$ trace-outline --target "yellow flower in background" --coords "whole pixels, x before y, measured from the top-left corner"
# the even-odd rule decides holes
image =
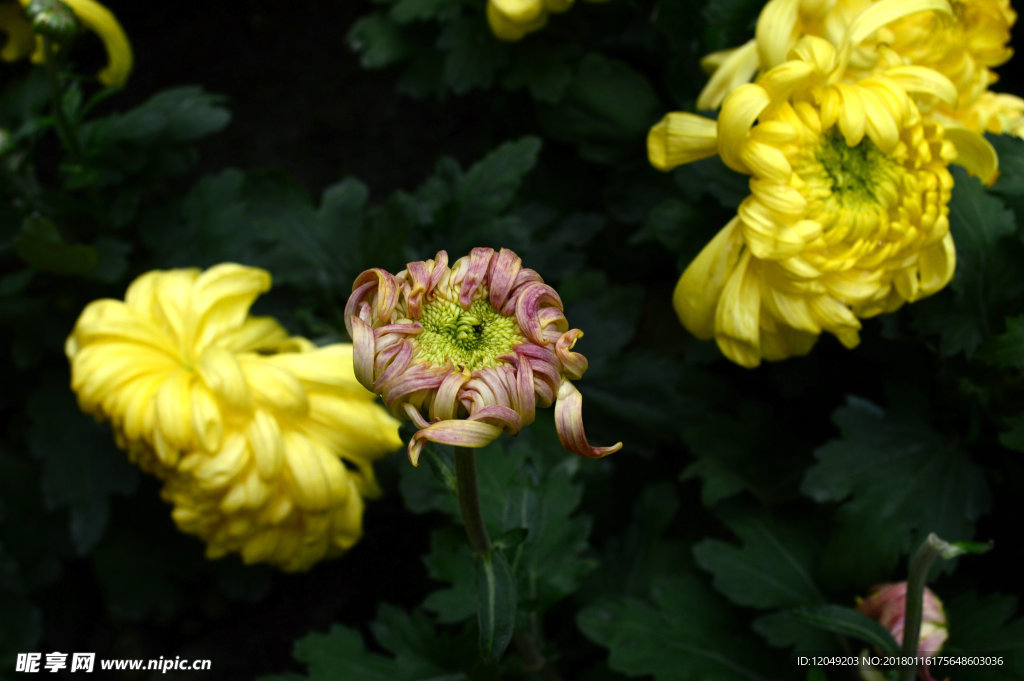
[[[806,34],[826,39],[839,49],[855,24],[872,14],[871,30],[857,36],[845,79],[853,83],[889,66],[879,48],[888,48],[907,64],[931,67],[951,80],[958,92],[956,100],[923,109],[925,116],[951,127],[958,124],[972,131],[1019,134],[1024,130],[1024,100],[1013,95],[992,93],[988,89],[998,78],[992,69],[1007,61],[1013,53],[1007,45],[1016,15],[1007,0],[918,0],[769,0],[759,18],[755,38],[742,46],[708,55],[701,63],[712,75],[696,102],[699,109],[716,109],[732,89],[751,80],[755,74],[782,64],[797,41]]]
[[[717,121],[690,114],[673,112],[651,130],[648,140],[650,161],[662,170],[717,154],[732,169],[750,176],[751,193],[740,205],[737,216],[707,245],[679,279],[673,300],[683,325],[700,338],[715,338],[724,354],[744,367],[808,352],[821,332],[833,333],[848,348],[859,343],[860,319],[887,312],[940,290],[953,275],[955,254],[946,216],[953,180],[946,166],[957,157],[941,126],[923,119],[910,92],[952,102],[957,94],[950,81],[929,68],[897,65],[856,83],[843,82],[845,56],[824,39],[806,37],[797,44],[789,61],[761,75],[755,84],[741,85],[726,97]]]
[[[546,25],[549,14],[565,12],[572,6],[574,0],[488,0],[487,10],[487,18],[492,31],[497,38],[507,41],[516,41],[521,39],[527,34],[540,29]],[[592,2],[600,2],[605,0],[588,0]]]
[[[0,31],[6,36],[0,53],[0,57],[5,61],[15,61],[29,55],[35,47],[35,38],[30,25],[17,1],[0,2]]]
[[[93,32],[101,39],[107,51],[108,63],[97,75],[101,83],[109,87],[120,87],[127,81],[134,63],[130,44],[122,28],[112,13],[101,4],[92,0],[19,0],[19,2],[0,2],[0,29],[8,36],[0,55],[6,61],[13,61],[31,54],[33,62],[42,63],[44,56],[42,38],[33,34],[31,21],[45,22],[47,13],[70,11],[81,25]]]
[[[375,403],[374,396],[360,386],[352,371],[352,346],[340,344],[317,348],[305,339],[290,336],[273,318],[249,316],[249,309],[258,295],[271,287],[267,271],[227,263],[202,272],[195,269],[148,272],[130,285],[124,300],[97,300],[85,308],[65,346],[72,368],[72,386],[84,411],[111,423],[117,442],[139,466],[166,481],[162,496],[175,506],[172,515],[179,528],[206,540],[210,558],[238,551],[246,562],[268,562],[286,570],[301,570],[350,548],[360,536],[363,498],[377,493],[370,462],[400,446],[396,421]]]

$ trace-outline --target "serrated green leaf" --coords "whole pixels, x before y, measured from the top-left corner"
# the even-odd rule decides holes
[[[705,540],[694,546],[694,554],[699,565],[713,575],[715,588],[737,604],[766,609],[820,603],[823,599],[811,574],[821,540],[794,524],[783,525],[763,513],[742,511],[722,514],[725,521],[742,542],[739,547],[717,540]]]
[[[799,621],[822,630],[847,636],[852,636],[877,648],[887,655],[899,655],[899,645],[888,631],[879,623],[854,609],[830,604],[797,608],[791,613]]]
[[[1001,444],[1009,449],[1021,452],[1024,452],[1024,413],[1022,413],[1010,418],[1005,424],[1006,430],[1000,433],[999,439]]]
[[[839,654],[843,652],[837,637],[832,633],[813,626],[807,622],[797,618],[790,609],[762,615],[753,621],[753,629],[758,632],[771,646],[789,648],[792,655],[818,655]]]
[[[461,0],[399,0],[393,4],[389,14],[390,18],[399,23],[404,24],[417,21],[435,20],[440,22],[444,22],[458,15],[462,4]]]
[[[138,484],[138,473],[115,447],[109,430],[78,411],[71,390],[59,384],[44,383],[33,392],[28,407],[31,422],[30,445],[33,455],[41,461],[43,476],[42,482],[45,501],[49,509],[67,509],[70,514],[70,527],[72,539],[78,552],[83,555],[91,550],[102,537],[108,523],[110,497],[114,494],[127,495],[134,492]]]
[[[976,355],[978,359],[991,365],[1003,368],[1014,368],[1024,370],[1024,315],[1006,318],[1006,331],[985,343]]]
[[[971,668],[969,677],[974,681],[1024,681],[1024,615],[1018,608],[1018,598],[1010,595],[992,594],[981,596],[973,592],[967,592],[946,600],[946,610],[949,627],[949,640],[940,655],[961,656],[988,656],[1001,658],[1001,664],[978,665]],[[953,666],[937,666],[933,667],[934,678],[952,677],[956,671]]]
[[[518,140],[504,143],[470,168],[459,182],[455,198],[458,209],[458,216],[453,227],[458,231],[469,230],[494,217],[509,205],[524,178],[536,164],[541,147],[541,139],[534,137],[525,137]]]
[[[957,443],[930,430],[924,423],[887,416],[880,408],[854,397],[832,415],[843,436],[816,450],[817,464],[809,470],[802,483],[802,491],[819,503],[840,502],[835,518],[834,529],[824,553],[825,569],[843,584],[860,585],[883,581],[901,559],[931,531],[943,536],[972,537],[974,522],[989,508],[990,496],[983,472],[968,459]]]
[[[496,660],[500,659],[511,640],[515,628],[516,612],[516,587],[515,578],[507,559],[501,549],[494,549],[475,557],[477,580],[477,618],[479,630],[479,644],[481,656],[488,660]]]
[[[360,64],[367,69],[379,69],[402,60],[409,54],[410,45],[401,28],[384,14],[376,13],[365,16],[354,23],[346,36],[349,47],[360,55]]]
[[[66,243],[54,224],[47,219],[39,217],[28,217],[23,221],[21,231],[13,240],[14,250],[23,261],[39,270],[56,274],[85,276],[91,273],[96,267],[98,260],[96,249],[91,246]]]
[[[649,600],[615,597],[584,609],[577,614],[577,625],[588,638],[609,649],[608,665],[614,670],[633,676],[651,674],[658,681],[725,681],[762,679],[761,671],[774,656],[737,622],[723,600],[712,593],[691,574],[682,573],[672,577],[653,580]]]
[[[507,51],[505,46],[492,36],[483,14],[457,19],[446,24],[438,40],[438,46],[447,52],[444,63],[443,78],[450,89],[457,94],[464,94],[476,88],[488,88],[493,81],[497,70],[507,62]]]
[[[1024,280],[1019,277],[1020,244],[1010,239],[1016,231],[1016,217],[999,198],[985,189],[976,178],[968,177],[961,169],[953,168],[955,183],[950,205],[950,228],[956,248],[957,268],[948,290],[912,306],[916,327],[921,331],[939,335],[941,353],[948,356],[963,352],[970,356],[994,331],[994,324],[1007,311],[1016,310],[1014,302],[1024,289]]]

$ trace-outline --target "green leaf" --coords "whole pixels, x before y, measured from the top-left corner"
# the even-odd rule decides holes
[[[392,5],[389,15],[396,23],[404,24],[419,21],[434,20],[445,22],[458,15],[462,4],[460,0],[399,0]]]
[[[20,233],[13,240],[15,252],[23,261],[40,270],[56,274],[84,276],[90,274],[96,267],[98,260],[96,249],[90,246],[67,244],[54,224],[46,218],[32,216],[24,219]]]
[[[1000,594],[980,596],[973,592],[967,592],[946,600],[946,610],[949,627],[949,640],[940,655],[961,656],[959,655],[1002,657],[1002,664],[973,666],[970,671],[971,681],[1024,681],[1024,613],[1020,613],[1018,597]],[[950,666],[937,666],[932,669],[935,678],[953,677],[958,671]]]
[[[1024,370],[1024,314],[1019,316],[1006,318],[1006,331],[988,341],[978,352],[977,359],[997,367]]]
[[[649,599],[616,597],[602,599],[602,603],[582,609],[577,616],[577,624],[588,638],[609,649],[608,665],[614,670],[633,676],[650,674],[658,681],[722,681],[763,679],[763,671],[771,662],[773,655],[744,630],[742,623],[736,621],[726,603],[710,591],[694,576],[684,572],[672,577],[656,579],[652,582]]]
[[[771,646],[789,648],[792,655],[823,655],[831,653],[842,653],[838,638],[832,633],[812,625],[805,620],[797,618],[791,610],[783,610],[763,615],[754,620],[753,627]]]
[[[492,36],[488,25],[482,14],[451,21],[445,25],[438,40],[438,47],[447,52],[444,64],[443,78],[445,82],[451,90],[457,94],[464,94],[476,88],[488,88],[493,81],[497,70],[507,62],[507,48]]]
[[[821,603],[822,597],[813,579],[812,570],[821,541],[795,523],[781,524],[762,512],[743,511],[719,514],[743,543],[739,547],[714,539],[703,540],[693,548],[698,565],[713,575],[715,588],[737,604],[765,609]]]
[[[516,612],[516,589],[515,578],[504,554],[500,549],[494,549],[475,557],[478,589],[477,606],[480,654],[487,660],[496,660],[500,659],[511,640],[515,628]]]
[[[809,470],[802,483],[802,491],[819,503],[841,502],[835,514],[834,528],[823,555],[825,569],[836,581],[851,585],[869,584],[887,579],[899,560],[931,532],[944,536],[971,538],[975,521],[990,507],[990,494],[982,471],[969,460],[956,441],[934,432],[919,421],[889,415],[866,401],[849,397],[847,405],[836,410],[832,418],[841,430],[841,438],[828,443],[814,452],[819,462]]]
[[[85,555],[96,545],[106,529],[109,517],[110,497],[114,494],[127,495],[134,492],[138,484],[138,474],[114,444],[108,428],[95,423],[92,418],[79,412],[72,393],[66,386],[47,381],[35,390],[29,400],[28,409],[30,417],[30,444],[33,455],[41,461],[43,476],[43,494],[48,508],[69,510],[71,536],[78,553]]]
[[[953,168],[955,184],[950,206],[950,227],[956,248],[957,270],[948,290],[912,306],[916,326],[921,331],[939,335],[941,353],[948,356],[963,352],[970,356],[994,332],[993,325],[1007,311],[1019,309],[1018,297],[1024,290],[1024,280],[1019,276],[1020,244],[1009,239],[1016,231],[1016,218],[998,197],[986,191],[976,178],[971,178],[958,168]]]
[[[354,23],[347,35],[348,46],[354,51],[360,54],[360,64],[367,69],[379,69],[402,60],[409,54],[410,45],[401,28],[383,14],[378,13],[365,16]]]
[[[1001,444],[1009,449],[1020,452],[1024,452],[1024,413],[1020,413],[1015,416],[1010,418],[1005,424],[1007,429],[1000,433],[999,439]]]
[[[458,231],[469,230],[493,218],[508,207],[525,177],[535,166],[542,143],[538,137],[525,137],[518,140],[504,143],[475,164],[467,171],[458,184],[455,198],[458,209],[458,215],[453,228]]]
[[[847,636],[852,636],[868,644],[876,647],[887,655],[899,655],[900,646],[888,631],[879,623],[854,609],[836,605],[827,604],[797,608],[791,612],[795,619],[818,629]]]

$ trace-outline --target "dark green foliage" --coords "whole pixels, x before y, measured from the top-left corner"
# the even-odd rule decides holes
[[[852,398],[832,416],[843,437],[816,450],[817,464],[809,470],[802,484],[802,491],[817,502],[842,502],[835,512],[835,525],[823,554],[824,568],[832,580],[848,585],[881,582],[895,567],[900,557],[909,553],[931,531],[950,538],[970,538],[974,521],[989,509],[992,499],[983,473],[956,441],[940,436],[920,423],[886,412],[863,400]]]
[[[517,43],[498,42],[487,28],[484,0],[377,0],[301,9],[269,2],[183,13],[180,8],[123,10],[138,56],[136,80],[122,92],[99,90],[76,60],[89,58],[89,43],[63,54],[60,100],[75,136],[62,140],[44,72],[26,63],[0,65],[0,353],[4,358],[0,455],[0,677],[27,651],[96,650],[98,658],[211,658],[213,679],[437,681],[517,679],[701,681],[854,679],[856,670],[796,665],[795,657],[896,650],[891,634],[853,608],[875,583],[905,581],[909,556],[928,533],[993,549],[946,563],[928,582],[947,604],[950,655],[1002,655],[1002,665],[934,668],[935,678],[1024,681],[1023,624],[1018,593],[1019,500],[1024,494],[1024,141],[995,135],[1001,178],[989,188],[956,168],[949,217],[959,265],[945,291],[863,324],[861,346],[850,351],[824,336],[810,355],[743,371],[682,328],[670,301],[678,276],[750,194],[748,178],[712,157],[662,174],[648,164],[644,144],[650,126],[671,110],[691,110],[704,80],[699,57],[749,40],[763,1],[735,0],[578,3]],[[103,425],[78,412],[63,345],[84,305],[103,297],[121,298],[133,278],[152,268],[205,267],[229,261],[266,268],[275,284],[254,309],[321,343],[345,341],[344,307],[355,276],[370,267],[399,270],[444,248],[452,261],[478,246],[512,249],[558,291],[590,368],[579,382],[588,439],[595,444],[625,443],[621,452],[600,461],[576,457],[560,447],[551,409],[540,409],[533,425],[476,452],[483,516],[494,548],[475,556],[460,522],[452,451],[428,445],[415,469],[401,453],[375,465],[384,497],[367,503],[363,540],[347,555],[300,575],[283,575],[232,556],[209,562],[202,542],[176,530],[158,480],[133,468]]]

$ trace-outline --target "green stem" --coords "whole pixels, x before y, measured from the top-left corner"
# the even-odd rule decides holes
[[[63,104],[63,95],[61,89],[55,54],[54,45],[48,37],[42,35],[45,68],[52,99],[57,131],[68,153],[75,162],[79,162],[82,156],[75,131],[66,114]]]
[[[949,545],[932,532],[914,555],[910,563],[905,604],[905,612],[903,642],[901,648],[901,656],[911,659],[911,663],[901,667],[899,681],[913,681],[918,668],[913,659],[917,657],[922,619],[925,584],[933,562],[945,552]]]
[[[481,554],[491,551],[493,547],[488,534],[481,510],[476,462],[474,449],[455,447],[456,493],[461,516],[471,547],[475,553]],[[523,663],[524,670],[530,673],[537,673],[549,681],[561,681],[557,671],[548,665],[532,635],[524,631],[517,631],[514,635],[514,641]]]
[[[482,515],[480,503],[476,464],[474,451],[469,448],[455,447],[456,491],[461,516],[473,551],[477,553],[485,553],[491,550],[491,544]]]

